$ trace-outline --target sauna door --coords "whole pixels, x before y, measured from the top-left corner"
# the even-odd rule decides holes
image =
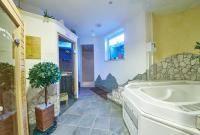
[[[0,7],[0,134],[3,135],[17,135],[18,133],[17,111],[16,102],[15,72],[16,63],[14,53],[15,46],[13,38],[13,34],[16,29],[17,29],[16,26],[5,11]]]

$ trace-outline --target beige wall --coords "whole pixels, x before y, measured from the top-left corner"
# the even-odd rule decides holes
[[[155,62],[159,62],[162,59],[167,57],[178,53],[187,52],[195,53],[198,52],[194,50],[194,46],[196,41],[200,41],[200,6],[198,6],[183,12],[170,14],[166,15],[154,15],[153,19],[154,27],[154,42],[156,43],[156,47],[157,49],[155,53],[154,57]]]

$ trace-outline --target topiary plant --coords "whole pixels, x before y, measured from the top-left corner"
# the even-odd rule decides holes
[[[55,19],[55,17],[49,15],[47,9],[44,11],[44,15],[43,16],[48,18]]]
[[[32,88],[41,88],[45,90],[45,103],[47,107],[48,99],[47,94],[48,94],[47,90],[48,86],[51,86],[49,85],[54,84],[58,82],[61,78],[61,73],[57,65],[53,63],[49,62],[42,62],[44,63],[39,63],[35,65],[34,66],[33,68],[29,70],[29,77],[30,83]]]

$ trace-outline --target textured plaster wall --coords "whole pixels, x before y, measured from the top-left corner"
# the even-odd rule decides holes
[[[155,13],[153,19],[154,33],[154,41],[156,44],[155,61],[156,62],[158,62],[163,58],[179,53],[185,52],[196,53],[194,49],[194,45],[196,41],[200,41],[200,36],[199,38],[200,32],[200,16],[199,18],[200,12],[200,6],[198,6],[191,9],[187,10],[183,12],[170,14],[166,15],[155,15]]]

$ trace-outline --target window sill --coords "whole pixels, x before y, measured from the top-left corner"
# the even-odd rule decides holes
[[[124,59],[120,59],[110,60],[104,60],[105,62],[109,62],[120,61],[124,61],[126,59],[122,58]]]

